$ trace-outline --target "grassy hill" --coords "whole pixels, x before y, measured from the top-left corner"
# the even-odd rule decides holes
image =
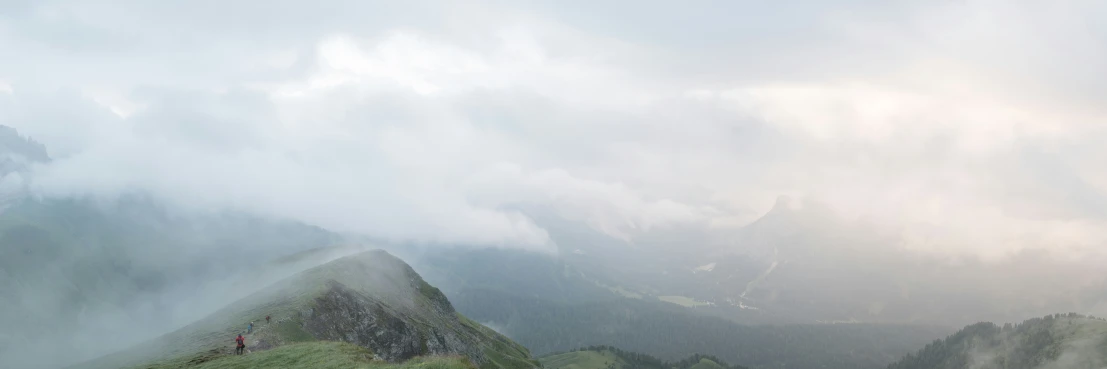
[[[466,357],[481,369],[505,369],[538,367],[527,350],[503,336],[460,315],[438,289],[428,284],[404,262],[385,252],[377,250],[358,253],[337,259],[294,275],[233,303],[208,317],[172,333],[122,352],[104,357],[78,366],[82,368],[159,367],[188,367],[218,360],[247,360],[233,357],[233,337],[245,331],[248,322],[255,322],[253,334],[246,334],[248,355],[286,346],[324,341],[345,341],[370,350],[374,358],[395,363],[429,355],[458,355]],[[298,346],[303,350],[324,348],[329,346]],[[273,317],[271,325],[263,322],[266,315]]]
[[[457,356],[439,357],[419,357],[400,364],[392,364],[373,359],[371,350],[348,343],[320,341],[320,342],[295,343],[250,355],[214,357],[210,360],[201,362],[173,361],[155,364],[148,367],[150,369],[176,369],[181,368],[204,369],[247,369],[256,368],[279,369],[285,368],[292,369],[306,368],[321,369],[471,369],[475,368],[466,358]]]
[[[649,355],[624,351],[616,348],[604,346],[598,346],[581,350],[551,355],[539,358],[545,369],[747,369],[742,366],[729,366],[716,357],[700,355],[694,355],[683,360],[672,362],[665,362]]]
[[[725,369],[725,367],[711,360],[704,358],[699,362],[690,367],[689,369]]]
[[[590,351],[579,351],[553,355],[541,358],[539,359],[545,369],[591,369],[620,368],[628,368],[629,363],[616,355],[612,351],[604,350]]]
[[[1107,366],[1107,321],[1071,313],[1053,315],[1028,320],[1018,324],[1006,324],[1002,326],[991,323],[980,323],[969,326],[943,340],[935,341],[916,353],[908,355],[896,363],[889,365],[887,369],[1101,369]]]

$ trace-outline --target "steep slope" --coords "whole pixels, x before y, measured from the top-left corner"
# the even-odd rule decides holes
[[[385,252],[377,250],[350,255],[304,271],[233,303],[208,317],[167,335],[120,353],[108,356],[78,367],[99,368],[114,368],[161,362],[196,363],[217,359],[232,354],[232,338],[245,330],[247,323],[255,321],[255,331],[247,336],[247,347],[254,353],[298,342],[325,341],[344,341],[372,350],[375,357],[395,363],[423,355],[463,355],[482,368],[530,368],[539,365],[530,359],[527,350],[504,337],[460,315],[438,289],[428,284],[404,262]],[[272,316],[273,323],[266,325],[263,320],[266,315]]]
[[[1101,369],[1107,366],[1107,321],[1071,313],[1063,315],[1059,314],[1028,320],[1016,325],[1008,324],[1001,326],[991,323],[980,323],[969,326],[943,340],[933,342],[915,354],[910,354],[898,362],[888,366],[889,369]]]
[[[742,366],[730,366],[721,360],[712,356],[696,355],[674,362],[665,362],[649,355],[621,350],[606,346],[598,346],[570,352],[550,355],[539,358],[545,369],[746,369]]]

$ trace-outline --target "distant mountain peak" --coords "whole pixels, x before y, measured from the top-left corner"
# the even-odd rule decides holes
[[[791,196],[785,195],[779,195],[776,199],[773,206],[768,213],[774,213],[785,212],[789,211],[794,210],[797,205],[799,205]]]
[[[18,198],[25,188],[31,165],[38,163],[45,163],[51,161],[44,145],[29,138],[22,137],[14,127],[0,125],[0,206],[10,202],[13,198]]]
[[[48,162],[50,158],[44,144],[39,143],[28,137],[21,136],[17,129],[9,126],[0,125],[0,158],[0,162],[12,156],[18,156],[27,161],[34,162]]]

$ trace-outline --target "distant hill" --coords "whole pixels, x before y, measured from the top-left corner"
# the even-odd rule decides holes
[[[687,308],[649,296],[631,298],[614,286],[600,286],[608,282],[556,257],[517,250],[492,249],[435,250],[417,259],[414,265],[427,280],[441,287],[460,312],[478,321],[495,328],[541,356],[593,345],[608,345],[631,351],[645,353],[663,360],[680,360],[697,353],[717,356],[731,363],[757,368],[809,368],[850,369],[881,368],[934,339],[944,336],[955,329],[924,325],[838,324],[746,325],[711,315],[702,309]]]
[[[730,366],[721,360],[712,356],[694,355],[686,359],[674,362],[665,362],[654,357],[639,353],[629,352],[606,346],[596,346],[570,352],[550,355],[539,358],[545,369],[747,369],[742,366]]]
[[[943,340],[935,341],[916,353],[910,354],[898,362],[889,365],[887,369],[1101,369],[1107,367],[1107,321],[1073,313],[1052,315],[1028,320],[1018,324],[1006,324],[1002,326],[991,323],[980,323],[968,326]]]
[[[742,325],[722,318],[698,314],[686,308],[665,302],[624,298],[586,303],[567,304],[491,290],[466,290],[451,297],[459,310],[476,320],[493,326],[539,355],[593,345],[611,345],[625,350],[648,353],[664,360],[677,360],[698,353],[716,355],[727,361],[755,368],[818,368],[851,369],[881,368],[917,347],[948,333],[945,328],[926,326],[866,324],[782,325]]]
[[[233,338],[244,331],[251,320],[255,325],[254,333],[246,334],[248,355],[275,356],[293,349],[305,355],[318,350],[342,349],[331,346],[295,346],[303,343],[336,341],[351,343],[368,350],[374,359],[392,362],[401,362],[424,356],[463,356],[481,369],[537,368],[539,363],[531,359],[528,351],[505,337],[458,314],[445,296],[436,288],[428,284],[403,261],[379,249],[350,255],[304,271],[235,302],[208,317],[174,332],[127,350],[76,366],[76,368],[119,368],[123,367],[188,368],[219,360],[225,363],[262,359],[236,358],[233,354]],[[264,318],[269,314],[274,322],[266,324]],[[302,362],[306,368],[314,363]]]

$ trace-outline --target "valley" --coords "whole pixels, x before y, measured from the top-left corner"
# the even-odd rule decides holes
[[[298,221],[240,212],[189,210],[139,191],[112,198],[34,196],[32,167],[51,162],[40,144],[12,139],[13,131],[0,130],[4,183],[0,209],[0,326],[0,367],[41,368],[317,368],[645,369],[1099,369],[1105,362],[1107,330],[1100,319],[1074,313],[1050,315],[1016,324],[978,323],[1022,319],[1046,311],[1094,311],[1103,297],[1100,282],[1030,250],[1001,264],[970,261],[954,265],[885,246],[888,235],[828,215],[817,208],[780,204],[756,221],[736,231],[688,233],[676,230],[653,230],[634,235],[650,244],[631,244],[538,207],[521,208],[548,229],[559,250],[542,251],[462,245],[423,245],[335,232]],[[234,355],[233,336],[244,334],[246,355]]]

